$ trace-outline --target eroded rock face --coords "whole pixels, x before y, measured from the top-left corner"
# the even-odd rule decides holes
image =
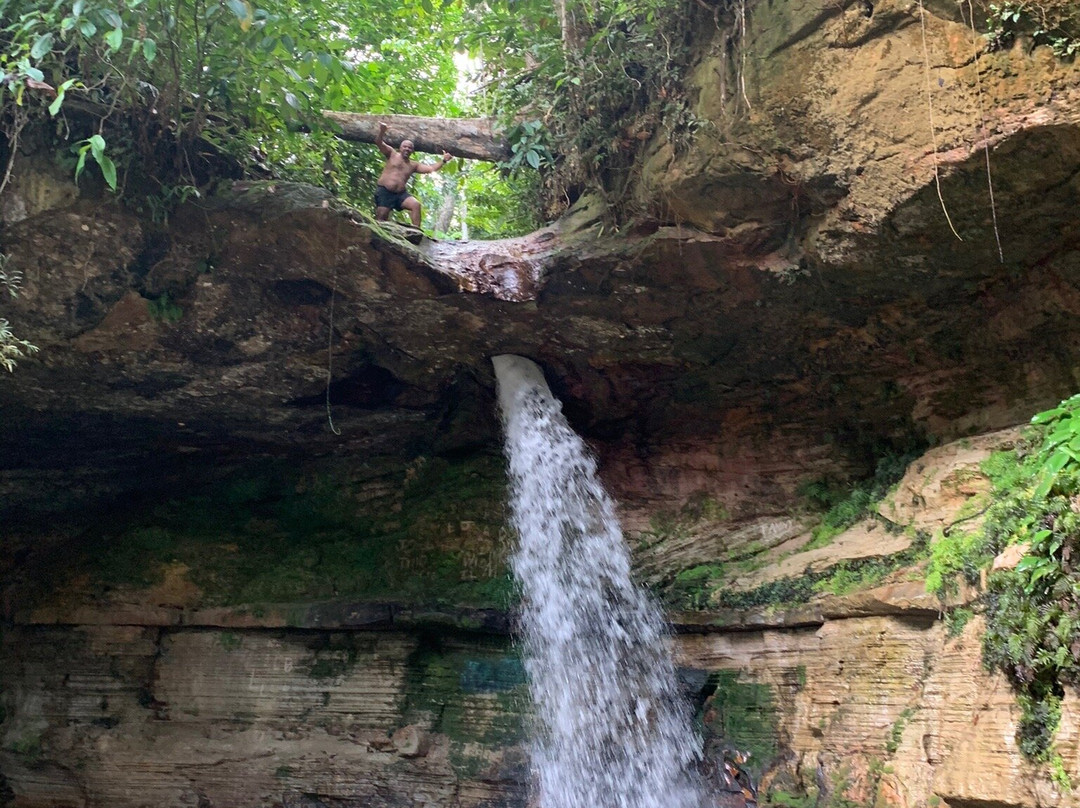
[[[523,669],[505,639],[423,640],[401,633],[322,633],[300,630],[255,631],[163,630],[130,626],[92,626],[79,629],[39,626],[4,631],[5,700],[16,712],[4,725],[3,780],[22,806],[176,805],[241,806],[331,805],[382,808],[413,805],[485,806],[497,802],[524,805]]]

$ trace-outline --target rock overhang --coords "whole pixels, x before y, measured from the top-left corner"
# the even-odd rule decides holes
[[[873,97],[858,94],[850,70],[891,64],[897,49],[911,48],[912,9],[880,3],[869,24],[839,11],[755,35],[774,61],[747,75],[762,102],[733,129],[737,142],[707,132],[683,158],[659,150],[646,165],[642,186],[657,218],[615,230],[604,224],[596,199],[585,199],[561,221],[526,238],[497,242],[412,244],[399,229],[382,230],[317,189],[278,183],[241,183],[177,214],[166,228],[95,200],[62,197],[57,207],[6,226],[3,249],[27,276],[9,318],[44,351],[22,365],[0,392],[6,414],[24,433],[3,454],[10,468],[52,461],[61,470],[72,452],[56,435],[85,432],[126,458],[215,457],[220,452],[409,454],[494,449],[498,440],[489,356],[516,352],[542,364],[576,427],[612,458],[664,456],[666,443],[746,456],[745,448],[775,443],[777,455],[824,448],[842,468],[864,468],[869,447],[948,438],[1014,423],[1071,391],[1078,373],[1075,322],[1080,260],[1076,246],[1080,134],[1070,67],[1015,52],[983,55],[986,123],[974,114],[970,56],[952,41],[956,20],[932,20],[930,47],[946,54],[938,103],[938,149],[931,148],[919,98],[893,118],[895,148],[885,149],[887,122],[873,120],[924,73],[917,63],[876,74]],[[791,109],[778,102],[798,66],[821,85]],[[856,23],[865,33],[822,52],[823,41]],[[984,145],[989,148],[995,205],[990,206]],[[716,103],[701,84],[701,112]]]

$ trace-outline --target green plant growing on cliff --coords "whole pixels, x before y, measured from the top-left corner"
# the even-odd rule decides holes
[[[168,292],[164,292],[159,297],[147,300],[147,306],[151,317],[155,320],[169,324],[173,324],[179,321],[183,315],[183,308],[174,302]]]
[[[951,639],[958,637],[963,633],[964,629],[974,616],[973,610],[963,607],[956,607],[951,609],[946,613],[945,618],[946,634]]]
[[[15,336],[7,319],[0,318],[0,366],[13,373],[18,361],[38,351],[37,347],[28,341]],[[6,289],[10,297],[17,297],[22,280],[22,273],[9,265],[9,256],[5,254],[0,254],[0,288]]]
[[[986,548],[997,553],[1009,543],[1024,547],[1023,556],[1014,568],[992,572],[985,600],[987,627],[983,640],[983,660],[988,668],[1000,670],[1015,688],[1022,713],[1016,740],[1026,756],[1045,763],[1053,763],[1053,738],[1060,719],[1061,703],[1066,687],[1080,688],[1080,503],[1080,394],[1032,418],[1032,429],[1021,450],[1033,451],[1018,462],[1019,473],[1011,475],[1009,489],[995,485],[993,502],[983,529]]]
[[[825,546],[837,535],[858,522],[875,514],[878,505],[888,493],[889,489],[901,479],[907,467],[916,456],[916,452],[884,454],[878,461],[872,477],[846,490],[841,486],[824,479],[804,481],[796,491],[809,508],[825,511],[818,525],[813,528],[811,541],[803,549],[812,549]]]
[[[664,595],[664,599],[667,604],[676,608],[701,609],[708,607],[713,583],[724,578],[724,565],[706,564],[693,567],[678,573]]]
[[[895,754],[900,746],[906,726],[915,713],[915,708],[909,707],[903,710],[894,722],[890,730],[890,734],[886,744],[886,751],[890,756]]]
[[[30,766],[34,766],[41,760],[43,753],[42,739],[40,735],[25,735],[12,743],[9,747],[9,751],[16,755],[22,757],[25,763]]]
[[[807,602],[817,593],[843,595],[875,584],[891,573],[910,566],[926,556],[928,536],[925,532],[918,532],[908,548],[888,556],[851,559],[817,572],[807,572],[799,576],[771,581],[748,591],[738,591],[722,588],[714,592],[711,597],[714,605],[724,608],[745,609],[759,607],[785,607]]]
[[[1019,35],[1031,37],[1032,45],[1048,45],[1059,58],[1072,59],[1080,52],[1080,9],[1074,0],[1008,0],[1003,3],[990,3],[985,6],[986,10],[988,29],[986,36],[993,48],[1009,48]]]

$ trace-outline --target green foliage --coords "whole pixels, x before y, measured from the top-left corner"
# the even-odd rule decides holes
[[[905,728],[915,712],[914,708],[908,708],[904,709],[893,724],[891,728],[889,737],[886,743],[886,752],[890,755],[895,754],[899,748]]]
[[[990,3],[985,6],[989,30],[986,35],[993,47],[998,48],[1010,47],[1018,36],[1029,36],[1034,45],[1048,45],[1059,58],[1070,59],[1080,53],[1080,9],[1074,0],[1008,0],[1002,4]]]
[[[151,317],[156,320],[171,324],[178,322],[183,317],[183,309],[172,300],[168,292],[166,292],[156,298],[147,300],[147,306]]]
[[[1080,393],[1061,403],[1058,407],[1038,414],[1032,418],[1032,424],[1043,426],[1048,431],[1037,455],[1039,481],[1034,492],[1035,498],[1040,499],[1046,497],[1059,479],[1059,475],[1068,467],[1074,472],[1080,463]]]
[[[692,116],[682,85],[690,56],[689,35],[701,21],[692,7],[655,0],[558,0],[555,16],[549,3],[538,0],[499,0],[470,6],[464,43],[484,58],[484,77],[491,111],[506,122],[523,120],[538,123],[531,132],[510,132],[520,145],[511,162],[544,169],[544,208],[547,215],[558,214],[586,188],[603,192],[616,216],[633,213],[624,192],[647,142],[657,133],[679,147],[685,147],[702,123]],[[559,155],[546,161],[547,152]]]
[[[87,155],[89,153],[102,172],[103,177],[111,190],[115,191],[117,187],[117,172],[115,164],[109,156],[105,154],[106,143],[100,134],[95,134],[90,137],[76,143],[72,147],[72,151],[77,154],[77,161],[75,171],[75,178],[77,182],[84,169]]]
[[[40,735],[26,735],[16,740],[8,746],[9,751],[23,758],[26,765],[32,766],[36,764],[41,760],[43,752],[42,739]]]
[[[967,624],[975,614],[971,609],[960,607],[956,607],[948,611],[945,616],[946,633],[949,638],[955,638],[961,635]]]
[[[819,524],[813,528],[811,540],[804,549],[812,549],[825,546],[837,535],[858,522],[871,516],[891,487],[901,479],[907,467],[915,456],[914,452],[904,454],[888,453],[879,459],[872,477],[845,492],[843,488],[827,480],[804,481],[799,487],[797,492],[811,508],[827,509]]]
[[[16,337],[11,330],[9,321],[0,317],[0,366],[12,373],[17,365],[17,361],[37,352],[38,348],[26,340]]]
[[[838,596],[873,587],[900,566],[891,559],[875,559],[856,564],[849,562],[843,562],[830,569],[828,576],[815,582],[812,587],[814,592],[822,592]]]
[[[816,803],[816,794],[795,794],[779,789],[768,792],[768,804],[777,808],[812,808]]]
[[[191,188],[203,193],[215,177],[244,175],[307,182],[323,186],[352,203],[367,209],[382,158],[374,148],[359,149],[338,139],[319,113],[323,109],[454,117],[475,114],[474,99],[460,89],[453,53],[462,34],[464,4],[415,0],[335,0],[311,4],[297,0],[64,0],[0,0],[0,122],[14,157],[21,130],[30,122],[58,118],[56,152],[70,155],[77,178],[93,163],[106,185],[135,207],[150,207],[158,220],[194,193],[172,194],[172,188]],[[498,184],[477,184],[474,208],[481,211],[489,198],[515,202],[529,183],[505,178]],[[487,220],[476,231],[501,230]],[[535,149],[522,154],[527,165],[534,162]],[[520,223],[519,210],[510,219]]]
[[[850,559],[820,572],[806,572],[798,577],[775,580],[748,591],[717,590],[711,597],[715,605],[726,608],[744,609],[765,606],[773,607],[788,606],[807,602],[816,594],[824,592],[836,595],[841,595],[873,586],[891,573],[912,565],[924,557],[928,551],[926,533],[919,533],[906,550],[885,557]]]
[[[443,545],[449,527],[466,522],[490,536],[503,524],[504,471],[497,458],[475,458],[465,461],[429,460],[413,472],[402,499],[372,501],[359,498],[355,483],[332,473],[302,475],[284,466],[271,463],[257,473],[232,473],[227,480],[209,481],[206,491],[161,503],[150,512],[135,515],[129,525],[110,525],[79,560],[81,570],[103,585],[144,587],[159,582],[163,567],[178,562],[188,566],[187,578],[201,590],[202,604],[215,605],[307,603],[341,598],[398,600],[427,606],[464,605],[508,608],[515,598],[514,586],[498,556],[483,566],[470,566],[464,550]],[[495,542],[482,536],[477,541]]]
[[[984,528],[987,545],[996,551],[1008,544],[1026,544],[1025,555],[1013,569],[1001,570],[991,576],[986,601],[987,630],[983,642],[983,661],[989,668],[1001,670],[1016,690],[1022,713],[1017,739],[1023,753],[1034,759],[1048,763],[1053,757],[1052,741],[1060,716],[1060,706],[1065,687],[1080,687],[1080,514],[1080,455],[1080,394],[1033,418],[1031,435],[1021,448],[1026,452],[1032,445],[1036,451],[1017,461],[1020,473],[1011,476],[1009,489],[994,485],[995,502],[988,512]]]
[[[975,584],[979,578],[979,570],[995,556],[996,550],[983,531],[967,532],[954,528],[947,533],[939,532],[931,543],[930,556],[926,577],[926,590],[943,596],[955,588],[956,575],[962,575],[969,584]]]
[[[706,689],[712,691],[705,701],[701,718],[703,732],[707,745],[710,737],[720,739],[723,744],[745,752],[749,757],[745,767],[756,779],[769,768],[778,753],[779,709],[772,688],[766,683],[740,681],[740,675],[733,671],[714,671],[708,678]]]
[[[513,172],[519,171],[525,166],[535,169],[552,165],[554,161],[550,150],[547,145],[548,135],[540,120],[531,120],[518,123],[506,133],[506,139],[510,143],[512,156],[508,161],[498,164],[501,168]]]
[[[37,347],[26,340],[16,337],[11,330],[8,319],[0,318],[0,366],[13,373],[18,361],[38,351]],[[5,254],[0,254],[0,289],[6,289],[11,297],[17,297],[22,280],[22,273],[9,265],[9,256]]]
[[[702,609],[707,607],[714,583],[724,578],[724,565],[708,564],[696,566],[678,573],[665,593],[665,602],[675,608]]]
[[[57,151],[70,154],[77,177],[92,163],[106,185],[131,205],[155,195],[169,202],[168,188],[190,186],[205,194],[214,177],[244,175],[315,183],[366,209],[382,159],[375,149],[356,149],[337,138],[319,114],[322,109],[437,116],[494,115],[504,122],[513,153],[496,181],[485,170],[460,182],[468,207],[462,228],[480,236],[515,234],[534,227],[541,214],[554,217],[588,188],[601,191],[621,217],[632,212],[627,190],[647,143],[657,134],[684,149],[704,122],[695,119],[682,89],[695,25],[735,17],[729,0],[712,11],[654,0],[559,0],[563,26],[552,17],[550,4],[536,0],[433,2],[429,0],[329,0],[315,4],[294,0],[2,0],[0,38],[0,121],[14,156],[22,128],[30,121],[59,120]],[[464,50],[481,59],[479,73],[464,85],[454,58]],[[415,191],[429,213],[441,207],[433,181],[416,183]]]
[[[510,237],[535,230],[541,225],[539,195],[540,181],[538,172],[524,172],[516,177],[511,177],[491,164],[477,163],[461,173],[461,196],[467,203],[466,224],[471,238],[486,239]]]

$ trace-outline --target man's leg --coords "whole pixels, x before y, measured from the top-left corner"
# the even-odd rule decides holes
[[[384,207],[380,206],[376,208],[375,215],[376,221],[386,221],[389,219],[390,211],[390,207]]]
[[[402,203],[402,208],[408,211],[413,227],[419,228],[421,221],[421,206],[418,200],[412,196],[408,196]]]

